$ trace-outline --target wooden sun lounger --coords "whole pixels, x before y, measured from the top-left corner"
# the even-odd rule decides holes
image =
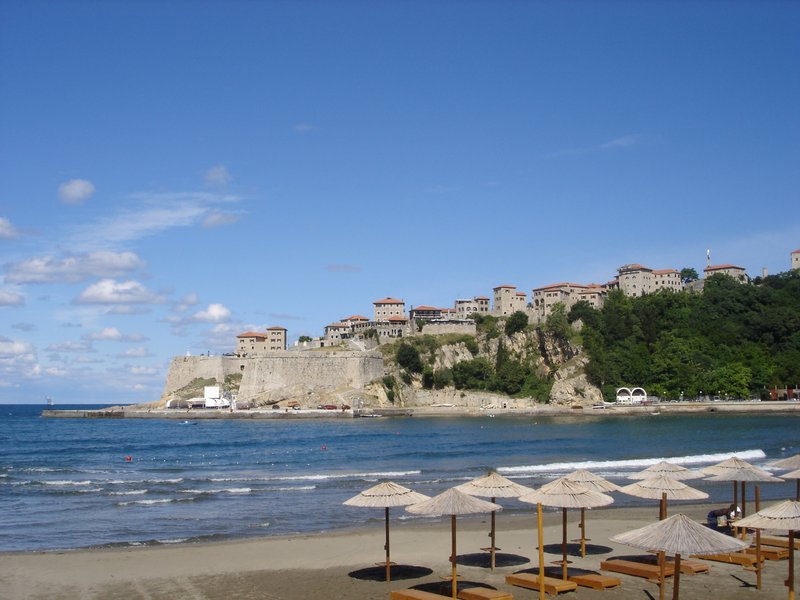
[[[645,578],[651,581],[659,582],[660,576],[660,569],[657,564],[653,564],[621,559],[611,559],[601,562],[600,569]],[[674,575],[674,564],[665,564],[664,571],[664,576],[669,577]]]
[[[706,573],[710,572],[710,565],[704,562],[696,560],[682,558],[681,560],[680,569],[681,573],[695,575],[693,574]],[[657,556],[650,556],[642,558],[643,562],[650,564],[657,564]],[[674,559],[671,557],[667,557],[667,565],[674,565]]]
[[[765,547],[762,543],[761,550],[761,556],[768,560],[781,560],[789,558],[789,551],[787,548]],[[757,551],[755,547],[752,546],[743,550],[746,553],[755,556]]]
[[[458,598],[461,600],[514,600],[512,594],[490,588],[482,587],[471,587],[467,588],[459,589],[458,594]]]
[[[402,590],[393,590],[390,595],[391,600],[443,600],[448,599],[451,597],[414,589],[406,589]]]
[[[784,548],[789,548],[789,542],[788,538],[767,536],[761,535],[761,544],[764,545],[779,547]],[[796,550],[800,550],[800,539],[795,538],[794,542],[794,546]]]
[[[731,564],[737,564],[747,568],[753,568],[756,564],[756,556],[742,552],[733,552],[731,553],[707,554],[697,555],[697,558]]]
[[[539,591],[539,575],[530,573],[518,573],[506,576],[506,583],[517,586]],[[578,584],[572,581],[567,581],[557,578],[547,576],[544,578],[545,592],[554,595],[564,592],[576,590]]]
[[[621,585],[621,580],[615,577],[591,573],[586,574],[569,576],[569,580],[578,584],[579,586],[602,590],[615,587]]]

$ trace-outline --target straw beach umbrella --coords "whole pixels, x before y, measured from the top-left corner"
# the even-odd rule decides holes
[[[562,509],[562,577],[565,581],[568,577],[567,546],[567,508],[590,508],[603,506],[613,503],[613,498],[603,493],[591,490],[579,484],[562,477],[543,486],[538,490],[522,496],[518,499],[524,502],[543,505]],[[540,572],[543,572],[543,565],[540,564]]]
[[[455,488],[450,488],[441,494],[406,507],[406,511],[413,514],[433,516],[442,516],[449,515],[451,519],[451,543],[452,583],[451,587],[453,600],[457,597],[457,568],[456,515],[476,514],[502,510],[501,505],[485,501],[460,491]]]
[[[800,453],[786,458],[777,460],[768,464],[772,467],[783,469],[800,469]]]
[[[794,589],[794,545],[795,531],[800,530],[800,502],[788,500],[759,511],[752,515],[743,519],[739,522],[740,526],[758,529],[772,529],[788,531],[789,565],[788,577],[785,583],[789,590],[788,595],[789,600],[794,600],[795,596]]]
[[[648,499],[660,499],[659,519],[663,520],[666,516],[667,508],[667,500],[692,500],[708,498],[708,494],[689,486],[666,475],[660,475],[647,479],[641,480],[620,488],[620,492],[637,497]]]
[[[796,487],[797,487],[795,500],[800,501],[800,469],[784,474],[781,477],[784,479],[796,479]]]
[[[703,478],[704,474],[667,461],[663,460],[641,471],[631,475],[627,478],[634,480],[650,479],[659,475],[665,475],[677,481],[682,481]]]
[[[736,551],[748,546],[744,542],[712,530],[679,513],[670,517],[647,526],[611,537],[613,541],[648,551],[656,551],[675,555],[673,595],[673,600],[678,600],[680,580],[680,556],[685,555]],[[662,575],[659,582],[663,591],[664,580]]]
[[[343,505],[372,508],[385,508],[385,520],[386,582],[391,581],[390,542],[389,529],[389,509],[392,507],[405,506],[428,499],[426,495],[418,493],[392,482],[383,482],[364,491],[345,501]]]
[[[584,486],[588,489],[602,493],[619,491],[620,487],[604,478],[585,469],[579,469],[563,477],[566,479]],[[586,553],[585,512],[585,508],[582,506],[579,526],[581,533],[580,545],[581,547],[581,557],[585,559]]]
[[[467,483],[457,486],[458,490],[473,496],[488,497],[493,504],[497,498],[516,498],[522,495],[533,491],[533,489],[516,483],[495,472],[489,472],[486,476],[478,477]],[[496,536],[495,511],[491,515],[491,527],[490,536],[491,540],[490,555],[490,562],[491,570],[495,569],[495,557],[497,548],[495,544]]]
[[[770,474],[770,473],[736,457],[732,457],[713,466],[702,469],[702,472],[710,476],[705,479],[711,481],[728,481],[733,482],[733,503],[737,504],[737,482],[741,482],[742,515],[746,517],[746,506],[745,483],[749,481],[752,482],[781,482],[783,480]]]

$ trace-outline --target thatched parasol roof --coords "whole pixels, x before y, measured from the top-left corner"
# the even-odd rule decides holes
[[[565,479],[583,486],[590,490],[601,492],[606,492],[619,491],[619,486],[588,470],[584,469],[579,469],[564,476]]]
[[[781,477],[783,479],[800,479],[800,469],[797,469],[797,470],[782,474]]]
[[[674,500],[691,500],[708,498],[708,494],[704,492],[691,487],[683,483],[665,475],[660,475],[655,477],[639,481],[620,488],[621,492],[641,498],[652,499],[662,499],[662,494],[666,494],[667,499]]]
[[[771,462],[770,466],[777,468],[786,469],[800,469],[800,454],[798,454],[793,456]]]
[[[411,490],[393,482],[383,482],[361,492],[357,495],[345,501],[343,504],[351,506],[380,508],[404,506],[420,502],[429,498],[428,496]]]
[[[611,540],[623,544],[650,551],[663,551],[669,554],[678,554],[685,555],[728,552],[741,550],[749,544],[738,539],[719,533],[700,524],[679,513],[668,518],[635,530],[613,536]]]
[[[475,514],[502,510],[502,506],[474,497],[455,488],[450,488],[441,494],[406,507],[407,512],[414,514],[433,516]]]
[[[747,527],[759,529],[794,530],[800,530],[800,502],[795,500],[787,500],[771,506],[738,521],[736,525],[740,527]]]
[[[709,476],[707,480],[720,481],[772,482],[779,482],[783,480],[770,474],[770,473],[736,457],[732,457],[715,465],[702,469],[703,473]]]
[[[670,462],[663,460],[641,471],[631,475],[627,478],[637,480],[648,479],[660,475],[666,475],[678,481],[702,478],[704,474]]]
[[[545,506],[564,508],[588,508],[604,506],[613,503],[613,498],[603,493],[591,490],[581,484],[573,482],[563,477],[541,487],[540,489],[519,497],[521,501],[534,504],[540,503]]]
[[[518,497],[522,495],[533,491],[533,489],[516,483],[505,477],[495,472],[490,472],[489,474],[476,478],[471,481],[456,487],[458,490],[470,495],[483,497],[496,498],[505,498]]]

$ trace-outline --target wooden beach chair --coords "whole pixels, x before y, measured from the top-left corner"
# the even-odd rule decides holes
[[[710,570],[710,564],[701,561],[681,558],[680,572],[683,574],[689,574],[691,575],[703,573],[708,573]],[[657,556],[642,557],[641,561],[650,564],[657,564]],[[669,557],[667,560],[667,565],[673,565],[674,569],[674,558]]]
[[[539,575],[531,573],[518,573],[506,576],[506,583],[524,588],[539,591]],[[567,581],[557,578],[545,576],[544,581],[545,592],[554,595],[564,592],[573,591],[577,589],[578,584],[572,581]]]
[[[451,596],[445,596],[425,591],[413,589],[405,589],[401,590],[393,590],[390,595],[391,600],[440,600],[449,599]]]
[[[768,536],[761,535],[761,543],[763,547],[764,545],[785,548],[789,549],[789,542],[788,538]],[[800,539],[794,539],[794,546],[796,550],[800,550]]]
[[[601,562],[600,569],[644,578],[654,582],[660,581],[660,569],[659,565],[636,561],[621,559],[611,559]],[[669,577],[674,575],[674,564],[665,564],[664,569],[664,577]]]
[[[713,561],[739,565],[749,569],[755,568],[756,564],[756,556],[742,552],[732,552],[730,553],[708,554],[696,555],[697,558]]]
[[[470,587],[459,589],[457,597],[461,600],[514,600],[512,593],[504,592],[494,589],[485,587]]]
[[[589,573],[585,574],[575,575],[568,577],[569,581],[576,583],[580,586],[587,587],[598,590],[603,590],[619,586],[621,585],[621,580],[615,577],[593,573]]]
[[[789,551],[787,548],[771,547],[766,547],[762,544],[760,551],[763,558],[767,560],[781,560],[789,558]],[[752,546],[743,550],[746,553],[755,556],[757,552],[756,547]]]

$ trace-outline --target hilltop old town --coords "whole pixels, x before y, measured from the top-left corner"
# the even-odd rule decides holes
[[[703,278],[693,280],[681,277],[681,272],[675,269],[652,269],[640,264],[627,264],[618,268],[616,278],[604,284],[556,283],[532,289],[530,302],[526,293],[513,285],[499,285],[493,288],[493,298],[478,296],[468,299],[455,299],[453,308],[440,308],[424,305],[412,306],[407,313],[403,299],[388,297],[374,301],[372,319],[357,313],[325,326],[324,336],[313,339],[301,339],[289,348],[287,341],[287,329],[280,326],[269,327],[263,332],[246,331],[237,336],[236,356],[253,357],[269,352],[330,347],[346,345],[356,350],[363,350],[385,341],[418,333],[432,334],[457,333],[475,334],[477,327],[472,315],[508,316],[518,311],[525,312],[532,323],[543,323],[558,303],[568,310],[579,301],[584,301],[594,308],[600,308],[610,291],[617,290],[628,296],[639,296],[664,290],[695,292],[702,291],[705,278],[719,274],[726,275],[743,284],[750,283],[751,279],[744,268],[731,264],[712,265],[709,260],[703,271]],[[800,248],[790,253],[790,269],[800,270]]]

